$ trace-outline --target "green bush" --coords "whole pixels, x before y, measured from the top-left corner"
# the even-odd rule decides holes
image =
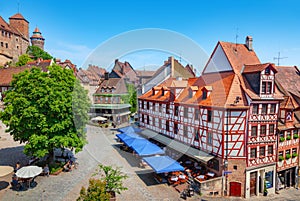
[[[292,156],[294,158],[298,156],[298,154],[297,153],[293,153]]]
[[[291,155],[290,154],[286,154],[285,158],[288,159],[292,158],[291,157]]]
[[[298,134],[294,134],[293,137],[295,139],[299,138],[299,135]]]
[[[289,134],[286,138],[287,140],[291,140],[291,136]]]
[[[285,140],[285,138],[284,137],[280,137],[280,142],[286,141]]]
[[[284,157],[282,156],[280,156],[278,157],[279,161],[285,160],[284,159]]]
[[[65,163],[60,163],[62,162],[58,163],[53,163],[49,164],[49,169],[51,174],[55,173],[56,172],[62,168],[63,168],[64,164]]]

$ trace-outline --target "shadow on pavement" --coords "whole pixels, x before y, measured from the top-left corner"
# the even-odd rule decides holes
[[[19,146],[17,147],[12,147],[0,149],[0,165],[8,165],[13,167],[18,162],[20,162],[22,167],[28,163],[29,159],[23,152],[24,146]]]
[[[0,191],[7,188],[9,185],[10,184],[6,181],[0,181]]]
[[[142,170],[140,171],[135,171],[138,176],[147,186],[158,185],[160,184],[155,180],[154,175],[154,174],[153,170]]]
[[[116,150],[117,150],[120,155],[127,160],[127,161],[131,167],[139,167],[140,161],[141,160],[137,157],[132,154],[134,153],[128,152],[126,151],[121,149],[121,144],[113,144],[112,147]]]

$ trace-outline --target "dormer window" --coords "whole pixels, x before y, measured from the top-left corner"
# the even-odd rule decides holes
[[[261,94],[271,94],[272,92],[272,82],[268,81],[269,82],[263,81],[262,83]]]
[[[189,90],[189,98],[192,98],[193,96],[193,91],[191,90]]]
[[[269,75],[270,73],[270,67],[267,67],[265,70],[265,74]]]
[[[207,91],[205,90],[203,90],[202,96],[202,100],[205,100],[207,97]]]

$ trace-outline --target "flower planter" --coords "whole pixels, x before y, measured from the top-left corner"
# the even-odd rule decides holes
[[[63,168],[58,169],[56,172],[49,174],[52,175],[56,175],[60,174],[63,170]]]
[[[116,193],[114,192],[109,192],[110,194],[110,201],[116,201]]]

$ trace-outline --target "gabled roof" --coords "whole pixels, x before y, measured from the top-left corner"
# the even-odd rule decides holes
[[[24,66],[16,67],[12,67],[4,68],[0,69],[0,86],[11,86],[11,83],[13,79],[13,76],[17,74],[26,71],[24,70],[29,70],[34,67],[42,68],[41,69],[42,71],[47,72],[48,70],[48,68],[46,67],[50,66],[50,63],[52,62],[43,62],[39,64],[38,64],[31,62],[33,64],[28,64]],[[44,60],[47,61],[49,60]]]
[[[28,24],[29,22],[19,13],[18,13],[14,15],[9,18],[10,19],[14,19],[25,20]]]
[[[243,73],[251,73],[260,72],[264,70],[268,67],[270,67],[276,74],[277,72],[277,71],[275,67],[275,64],[271,63],[266,63],[262,64],[253,64],[251,65],[245,64],[243,69],[242,72]]]
[[[97,86],[99,83],[100,77],[97,76],[97,75],[90,71],[82,69],[80,69],[77,74],[76,76],[84,83],[89,83],[87,84]]]
[[[137,76],[140,77],[152,77],[155,73],[156,71],[142,70],[136,70]]]
[[[87,69],[89,71],[96,73],[99,77],[103,77],[106,71],[105,69],[94,65],[89,65]]]
[[[284,90],[288,92],[290,96],[292,94],[300,98],[300,73],[299,69],[295,66],[291,67],[292,66],[278,66],[274,67],[276,68],[278,72],[276,75],[276,82],[280,84]]]
[[[260,62],[255,52],[256,51],[253,51],[249,50],[245,44],[239,44],[227,42],[223,42],[219,41],[214,50],[209,60],[210,61],[219,46],[221,47],[232,69],[235,73],[241,73],[242,69],[245,64],[249,65],[254,64],[260,64]],[[205,68],[206,68],[208,64],[207,64]],[[205,70],[204,68],[203,73]]]
[[[125,82],[123,78],[111,78],[107,79],[101,79],[100,82],[99,86],[96,91],[95,94],[124,94],[128,93]],[[103,89],[114,89],[113,91],[109,92],[104,92],[100,91]]]
[[[243,96],[242,90],[241,90],[239,82],[235,82],[236,75],[232,72],[223,72],[219,73],[212,73],[203,75],[197,79],[193,79],[195,83],[189,82],[192,86],[198,86],[199,90],[196,93],[192,98],[189,95],[189,88],[186,88],[178,97],[175,102],[181,104],[200,105],[204,106],[219,107],[228,107],[232,106],[237,96],[241,97],[243,99],[233,106],[236,107],[242,107],[246,106],[245,98]],[[202,99],[203,92],[202,88],[209,86],[212,88],[210,95],[206,99]],[[234,93],[230,93],[230,91],[234,91]]]
[[[6,31],[11,31],[12,33],[12,30],[9,24],[0,16],[0,23],[1,29],[8,30]]]
[[[295,109],[299,107],[299,106],[294,99],[290,96],[286,96],[285,98],[284,96],[284,100],[280,103],[280,108],[285,109]]]

